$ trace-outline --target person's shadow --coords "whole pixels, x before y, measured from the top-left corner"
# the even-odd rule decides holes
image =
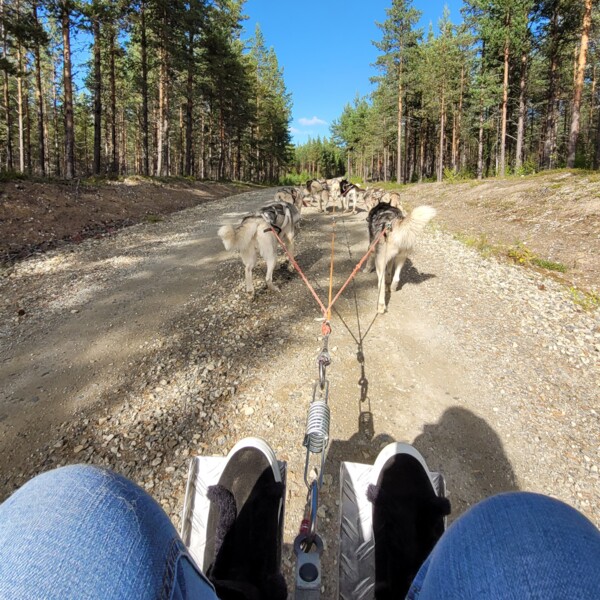
[[[511,464],[506,455],[500,438],[484,419],[463,407],[452,407],[445,411],[438,423],[425,425],[422,433],[413,441],[413,445],[421,452],[431,469],[441,471],[444,475],[452,506],[451,520],[454,520],[472,505],[488,497],[503,492],[519,490],[518,482]]]

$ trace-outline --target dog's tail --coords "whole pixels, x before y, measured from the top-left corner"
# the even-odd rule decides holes
[[[226,250],[239,250],[246,247],[250,244],[258,226],[265,221],[259,217],[252,217],[244,220],[240,226],[234,228],[232,225],[223,225],[218,231],[218,235],[222,240]]]
[[[407,218],[403,220],[402,227],[404,228],[408,228],[412,234],[416,235],[422,232],[431,219],[436,216],[436,209],[430,206],[423,205],[415,208]]]
[[[432,207],[424,205],[415,208],[410,215],[401,221],[395,226],[393,226],[393,237],[398,248],[410,251],[416,242],[418,236],[424,229],[427,224],[436,214],[436,210]]]

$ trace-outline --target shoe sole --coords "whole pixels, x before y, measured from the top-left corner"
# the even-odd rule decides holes
[[[384,447],[380,452],[372,468],[370,478],[370,483],[376,486],[378,483],[379,477],[383,468],[389,459],[400,454],[405,454],[414,458],[420,463],[427,475],[435,494],[439,496],[439,491],[435,481],[422,455],[412,446],[406,443],[398,442],[393,442]]]
[[[227,455],[225,465],[236,452],[244,448],[254,448],[260,451],[268,461],[271,467],[275,481],[279,483],[282,482],[282,476],[277,458],[271,447],[264,439],[256,437],[247,437],[236,443],[231,449]]]

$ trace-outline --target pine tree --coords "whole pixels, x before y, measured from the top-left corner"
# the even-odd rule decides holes
[[[393,77],[397,83],[398,96],[397,104],[398,108],[397,119],[397,152],[396,179],[399,183],[402,179],[402,126],[404,102],[406,91],[405,79],[410,67],[410,57],[412,52],[421,36],[421,32],[413,29],[422,14],[411,6],[411,0],[392,0],[392,6],[386,10],[387,18],[383,24],[377,23],[378,27],[382,30],[383,36],[381,42],[374,42],[375,46],[384,53],[377,60],[376,64],[383,73]]]

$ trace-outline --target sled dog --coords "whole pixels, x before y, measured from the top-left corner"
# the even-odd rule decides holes
[[[420,206],[414,209],[409,216],[401,210],[385,202],[381,202],[370,210],[367,220],[369,232],[369,247],[384,228],[386,230],[373,252],[369,257],[365,269],[366,273],[372,271],[374,263],[377,272],[378,286],[378,313],[386,312],[385,300],[387,281],[392,276],[391,289],[396,290],[399,283],[401,271],[406,259],[412,252],[418,236],[436,213],[435,208],[428,206]]]
[[[340,182],[341,198],[343,210],[349,210],[351,201],[353,206],[352,210],[352,214],[356,214],[356,205],[359,200],[362,201],[364,197],[366,190],[356,185],[351,183],[344,179]]]
[[[380,202],[384,202],[390,204],[398,209],[402,210],[399,193],[391,191],[386,192],[386,191],[380,188],[367,188],[367,189],[363,197],[367,210],[369,211]]]
[[[312,200],[316,199],[318,203],[320,213],[325,211],[330,199],[330,191],[326,181],[324,180],[312,179],[307,181],[306,185],[306,189]]]
[[[300,212],[295,205],[287,202],[274,202],[260,208],[257,212],[245,216],[238,226],[224,225],[218,230],[218,234],[227,250],[239,250],[245,269],[245,286],[248,293],[254,293],[252,272],[259,255],[265,260],[267,266],[266,277],[266,283],[268,288],[273,291],[279,292],[278,288],[274,285],[272,279],[277,260],[277,248],[279,244],[271,229],[274,229],[286,245],[290,254],[294,257],[294,237],[300,217]]]
[[[274,200],[278,202],[284,201],[294,205],[300,213],[304,202],[304,190],[292,187],[284,187],[286,188],[281,188],[276,192]]]

